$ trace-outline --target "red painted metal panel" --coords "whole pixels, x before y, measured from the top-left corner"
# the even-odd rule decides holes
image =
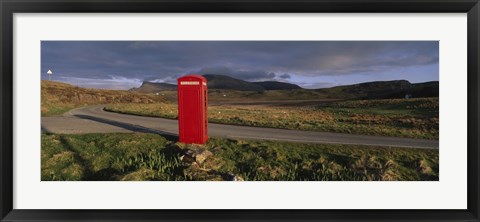
[[[188,75],[178,79],[178,109],[179,131],[179,142],[203,144],[208,140],[208,118],[207,114],[208,102],[208,96],[207,81],[203,76],[195,75]]]

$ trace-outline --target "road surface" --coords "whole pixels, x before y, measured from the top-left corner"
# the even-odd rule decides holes
[[[166,136],[176,137],[178,134],[178,129],[177,120],[151,117],[146,117],[107,112],[103,110],[104,105],[98,105],[79,108],[69,111],[62,116],[54,117],[42,117],[41,125],[44,132],[69,134],[86,133],[134,132],[142,132],[157,133]],[[235,138],[239,138],[259,140],[268,140],[331,144],[349,144],[379,146],[406,147],[415,148],[438,149],[439,144],[438,140],[430,140],[375,136],[358,135],[338,133],[320,132],[293,130],[239,126],[208,123],[209,137]]]

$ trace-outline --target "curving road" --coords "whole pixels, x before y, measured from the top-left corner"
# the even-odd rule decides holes
[[[42,117],[41,121],[42,131],[53,133],[63,133],[67,134],[84,133],[134,132],[144,132],[157,133],[167,136],[176,137],[178,134],[178,129],[177,120],[151,117],[146,117],[107,112],[103,110],[103,105],[78,108],[70,111],[59,117]],[[430,140],[375,136],[358,135],[338,133],[320,132],[293,130],[240,126],[209,123],[209,137],[236,138],[300,142],[311,143],[344,144],[349,144],[379,146],[406,147],[411,148],[439,149],[439,140]]]

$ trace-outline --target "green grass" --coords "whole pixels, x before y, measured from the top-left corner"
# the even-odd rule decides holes
[[[315,106],[249,106],[232,105],[210,106],[208,110],[209,122],[216,123],[277,128],[347,133],[355,134],[388,136],[429,139],[439,139],[438,98],[417,98],[415,99],[357,100],[337,102],[328,102]],[[107,106],[106,110],[115,112],[138,115],[171,118],[177,118],[177,105],[173,103],[159,103],[155,104],[112,104]]]
[[[211,138],[204,147],[215,154],[200,165],[186,165],[180,161],[180,148],[187,145],[168,140],[160,135],[139,133],[127,134],[113,133],[111,134],[53,135],[42,134],[42,164],[41,175],[43,181],[56,180],[140,180],[227,180],[232,175],[237,175],[246,180],[274,181],[323,180],[359,181],[370,180],[439,180],[439,157],[438,150],[359,146],[355,145],[321,144],[311,144],[265,141],[255,141]]]
[[[172,150],[167,148],[168,141],[163,137],[153,134],[96,134],[74,135],[50,135],[42,134],[42,180],[181,180],[180,176],[181,168],[178,157]]]
[[[208,147],[220,147],[215,154],[225,159],[224,170],[236,172],[248,180],[279,180],[283,181],[298,180],[336,180],[347,181],[352,180],[356,181],[373,180],[438,180],[438,150],[419,150],[396,148],[360,146],[356,145],[316,144],[307,144],[263,141],[221,140],[209,140]]]

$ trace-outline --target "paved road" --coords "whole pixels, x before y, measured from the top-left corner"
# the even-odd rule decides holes
[[[121,114],[104,111],[102,105],[79,108],[72,110],[59,117],[42,117],[42,130],[51,133],[64,133],[68,134],[81,133],[133,132],[151,132],[174,137],[178,135],[178,129],[177,120]],[[429,140],[374,136],[357,135],[337,133],[319,132],[292,130],[238,126],[209,123],[209,137],[237,138],[299,142],[314,143],[341,144],[350,144],[380,146],[387,146],[417,148],[425,148],[438,149],[439,145],[438,140]]]

